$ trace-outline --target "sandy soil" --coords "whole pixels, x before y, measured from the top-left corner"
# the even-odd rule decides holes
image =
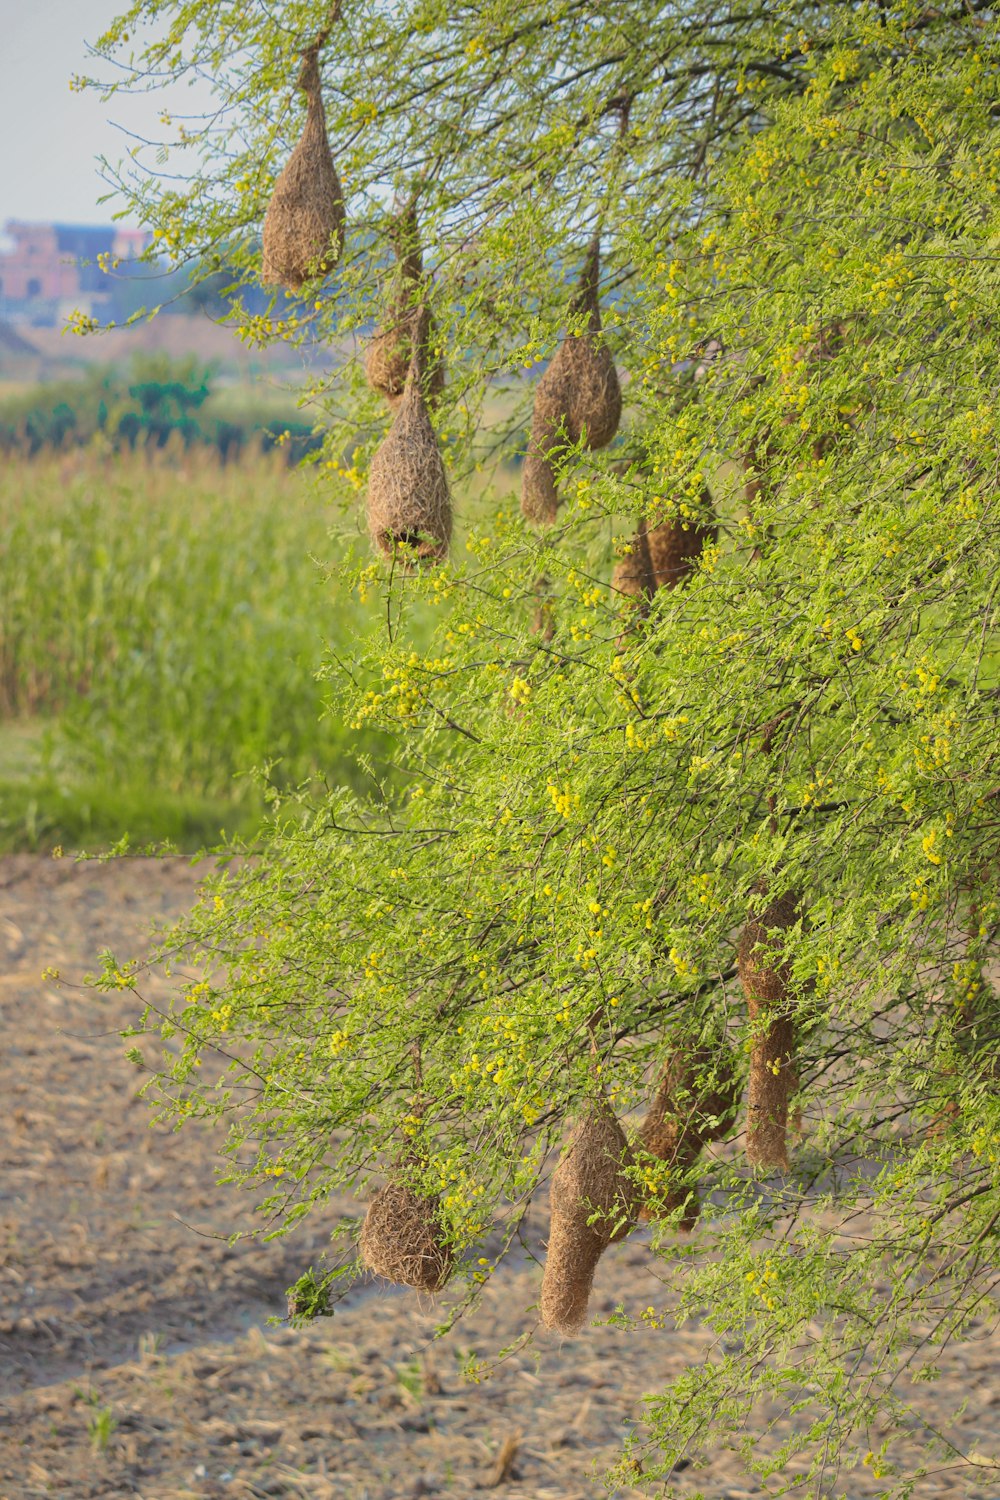
[[[197,877],[182,861],[82,864],[19,855],[0,861],[0,1092],[5,1118],[0,1140],[0,1500],[40,1497],[311,1497],[315,1500],[404,1500],[494,1492],[505,1500],[594,1500],[607,1492],[601,1478],[641,1414],[641,1399],[706,1351],[707,1333],[595,1328],[569,1344],[543,1332],[478,1385],[465,1378],[465,1361],[494,1354],[530,1327],[540,1274],[528,1261],[500,1273],[475,1314],[432,1343],[442,1308],[408,1293],[361,1289],[332,1318],[298,1332],[266,1321],[284,1312],[284,1289],[321,1253],[331,1222],[310,1222],[281,1242],[228,1244],[226,1236],[250,1223],[245,1200],[213,1182],[213,1142],[204,1132],[153,1130],[116,1030],[133,1014],[131,996],[101,997],[79,984],[104,947],[125,955],[140,951],[147,927],[184,909]],[[953,1354],[933,1392],[944,1423],[968,1399],[960,1435],[967,1449],[991,1448],[1000,1426],[1000,1340],[986,1338]],[[602,1263],[592,1308],[598,1318],[623,1301],[630,1311],[658,1302],[655,1264],[639,1235],[612,1250]],[[721,1451],[707,1470],[685,1469],[674,1477],[678,1494],[720,1500],[754,1500],[766,1492],[745,1477],[736,1455]],[[864,1500],[879,1487],[860,1469],[831,1485],[830,1497]],[[938,1476],[914,1492],[924,1500],[970,1494],[966,1478]],[[58,986],[40,977],[50,965],[61,972]]]

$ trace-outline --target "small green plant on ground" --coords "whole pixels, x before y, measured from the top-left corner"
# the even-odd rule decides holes
[[[91,1409],[87,1421],[87,1429],[92,1449],[95,1455],[103,1455],[108,1452],[113,1437],[118,1427],[118,1422],[111,1407],[102,1405],[96,1393],[92,1393],[86,1398]]]
[[[423,1367],[420,1360],[415,1360],[397,1366],[395,1370],[396,1382],[409,1397],[418,1402],[423,1398],[425,1392]]]

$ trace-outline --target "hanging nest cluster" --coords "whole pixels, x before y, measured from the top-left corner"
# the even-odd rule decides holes
[[[548,1328],[567,1335],[578,1332],[585,1320],[594,1274],[600,1257],[609,1244],[624,1237],[637,1222],[637,1192],[627,1172],[634,1160],[619,1122],[603,1096],[590,1103],[567,1142],[552,1179],[550,1194],[550,1231],[541,1294],[541,1321]]]
[[[587,318],[587,332],[566,336],[538,384],[535,396],[531,433],[523,470],[521,506],[524,516],[532,523],[546,525],[554,523],[559,503],[553,454],[561,446],[578,444],[582,438],[589,449],[599,449],[611,442],[618,430],[622,407],[621,388],[612,356],[602,338],[598,292],[600,240],[596,235],[588,250],[578,291],[571,306],[571,314]]]
[[[452,505],[446,472],[423,392],[424,350],[429,313],[422,307],[415,328],[416,335],[403,392],[390,431],[372,459],[369,474],[367,509],[369,532],[380,554],[407,567],[415,563],[441,561],[447,556],[452,527]]]
[[[434,327],[432,315],[427,310],[424,324],[420,322],[425,300],[425,283],[415,199],[411,199],[398,213],[392,227],[391,236],[396,265],[383,319],[368,345],[365,363],[366,377],[370,386],[384,397],[393,409],[403,398],[416,338],[421,327],[423,373],[421,385],[423,396],[433,410],[444,390],[445,372],[443,357],[434,351]]]
[[[262,279],[265,285],[282,285],[295,292],[311,279],[329,274],[336,266],[342,253],[345,230],[345,213],[342,188],[333,160],[327,134],[318,55],[327,36],[325,31],[304,54],[297,85],[307,97],[307,116],[302,134],[275,184],[264,221]]]
[[[757,895],[740,938],[736,962],[754,1032],[751,1051],[747,1111],[746,1155],[751,1164],[770,1170],[788,1171],[787,1137],[790,1101],[799,1084],[795,1064],[795,1032],[792,1011],[791,964],[781,956],[782,934],[795,926],[799,916],[797,896],[787,892],[767,902],[763,889]]]
[[[741,1086],[724,1052],[713,1053],[697,1042],[675,1046],[663,1070],[658,1090],[639,1132],[639,1142],[646,1152],[670,1166],[675,1180],[666,1193],[644,1203],[641,1216],[647,1220],[667,1218],[683,1208],[680,1228],[689,1233],[695,1226],[700,1210],[696,1185],[686,1181],[704,1145],[723,1139],[735,1125]],[[706,1089],[703,1079],[714,1070],[714,1082]]]
[[[401,1180],[392,1180],[375,1195],[368,1208],[360,1235],[359,1248],[362,1261],[370,1271],[386,1280],[422,1291],[437,1292],[445,1285],[453,1268],[453,1253],[445,1238],[439,1216],[439,1200],[435,1197],[420,1197]]]

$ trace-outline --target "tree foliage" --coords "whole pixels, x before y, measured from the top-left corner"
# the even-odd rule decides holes
[[[998,182],[995,22],[985,9],[841,6],[733,11],[698,5],[439,7],[425,1],[399,10],[347,6],[328,60],[329,124],[356,234],[339,281],[269,329],[294,336],[299,317],[356,328],[377,295],[388,194],[418,174],[435,314],[451,377],[437,425],[455,474],[509,440],[475,392],[552,352],[569,301],[565,282],[596,225],[605,239],[605,327],[627,380],[624,434],[600,457],[566,447],[559,524],[533,536],[505,498],[469,531],[466,556],[422,578],[362,569],[378,607],[354,654],[379,684],[361,691],[341,645],[327,667],[334,712],[392,734],[397,779],[374,798],[333,791],[304,826],[276,819],[265,859],[220,877],[163,952],[200,968],[163,1029],[173,1049],[158,1084],[167,1112],[227,1119],[236,1178],[269,1190],[274,1225],[287,1225],[341,1184],[365,1186],[394,1165],[419,1192],[439,1195],[444,1226],[476,1295],[483,1239],[498,1222],[509,1246],[571,1120],[597,1091],[626,1119],[645,1109],[671,1059],[688,1058],[692,1098],[742,1080],[763,1023],[751,1022],[737,972],[739,936],[766,896],[788,896],[792,917],[765,927],[794,1034],[800,1130],[787,1174],[749,1168],[736,1127],[685,1171],[637,1151],[635,1184],[667,1217],[653,1234],[665,1277],[663,1320],[699,1318],[720,1333],[719,1352],[649,1404],[648,1479],[790,1411],[796,1436],[743,1452],[772,1488],[826,1494],[838,1470],[867,1463],[885,1495],[907,1496],[959,1467],[995,1486],[996,1466],[922,1422],[919,1391],[944,1346],[995,1320],[1000,1185],[995,956],[998,921],[997,568]],[[180,250],[243,231],[248,276],[267,186],[295,130],[282,111],[296,49],[321,22],[322,5],[283,5],[280,24],[232,5],[147,0],[107,35],[110,49],[143,17],[157,35],[136,66],[177,72],[193,62],[216,73],[227,109],[194,147],[203,164],[189,191],[142,184],[134,199]],[[686,581],[635,605],[606,582],[623,521],[718,527]],[[439,621],[430,649],[413,650],[409,622],[429,610]],[[698,1258],[674,1232],[701,1194]],[[201,1082],[200,1060],[216,1049],[228,1060],[221,1084]],[[108,983],[137,983],[134,971],[109,968]]]

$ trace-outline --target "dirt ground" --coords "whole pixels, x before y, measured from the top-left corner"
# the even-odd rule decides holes
[[[146,1500],[281,1496],[331,1500],[404,1500],[494,1492],[504,1500],[593,1500],[607,1493],[602,1477],[641,1415],[641,1399],[707,1351],[708,1333],[650,1330],[630,1335],[599,1325],[569,1343],[542,1332],[479,1385],[466,1379],[465,1361],[495,1353],[530,1327],[540,1274],[529,1262],[500,1272],[476,1313],[432,1344],[442,1308],[411,1293],[361,1289],[334,1316],[299,1332],[267,1323],[284,1312],[284,1290],[322,1252],[331,1224],[313,1220],[279,1243],[227,1242],[227,1236],[250,1223],[245,1199],[213,1181],[213,1140],[202,1131],[153,1131],[117,1031],[135,1011],[132,996],[102,997],[80,985],[105,947],[125,956],[140,951],[149,924],[181,912],[195,890],[196,874],[182,861],[126,861],[105,865],[18,855],[0,860],[0,1364],[0,1500],[136,1496]],[[1000,1418],[1000,1339],[986,1336],[946,1360],[933,1397],[945,1422],[968,1400],[959,1434],[966,1451],[994,1449]],[[655,1264],[639,1234],[608,1253],[600,1267],[592,1310],[598,1318],[620,1302],[634,1312],[658,1301]],[[746,1478],[735,1454],[723,1450],[707,1469],[676,1474],[677,1493],[715,1500],[755,1500],[767,1492]],[[939,1475],[914,1491],[919,1498],[998,1495],[1000,1486],[972,1491],[965,1477]],[[861,1468],[830,1487],[830,1497],[865,1500],[880,1488]],[[48,967],[60,971],[59,985],[41,978]]]

